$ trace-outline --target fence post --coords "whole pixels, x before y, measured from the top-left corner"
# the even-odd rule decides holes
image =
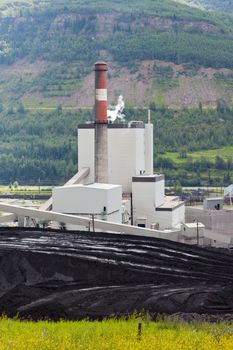
[[[142,323],[139,323],[138,325],[138,329],[137,338],[139,342],[141,340],[142,330]]]

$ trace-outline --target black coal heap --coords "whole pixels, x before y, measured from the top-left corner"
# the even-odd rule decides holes
[[[198,315],[207,316],[213,319],[233,319],[233,256],[231,252],[185,245],[164,240],[141,237],[98,233],[50,231],[43,231],[12,228],[2,229],[0,231],[0,314],[5,314],[11,317],[18,315],[22,318],[59,320],[60,319],[80,319],[84,318],[99,319],[114,315],[127,315],[134,312],[149,311],[154,318],[159,314],[173,314],[182,315],[187,318],[191,315]]]

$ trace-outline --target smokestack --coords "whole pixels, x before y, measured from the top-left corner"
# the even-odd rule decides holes
[[[108,183],[108,128],[107,105],[107,64],[103,62],[99,62],[95,64],[95,182],[100,183]]]

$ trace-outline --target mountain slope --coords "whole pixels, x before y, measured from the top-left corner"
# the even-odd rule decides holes
[[[110,82],[114,89],[110,102],[114,102],[121,90],[130,91],[128,103],[146,105],[151,102],[164,105],[175,106],[183,105],[190,106],[197,105],[201,102],[207,105],[215,105],[220,98],[232,103],[232,97],[228,89],[232,82],[233,56],[232,18],[213,16],[203,11],[171,1],[149,0],[142,2],[138,0],[131,2],[120,0],[116,1],[73,1],[68,3],[63,1],[39,1],[2,2],[3,16],[0,22],[0,61],[3,77],[0,82],[0,88],[3,105],[21,101],[28,107],[37,108],[55,107],[58,102],[68,106],[92,106],[92,100],[89,96],[91,73],[94,62],[99,59],[105,59],[111,68]],[[136,80],[137,88],[132,90],[132,83]],[[13,8],[13,16],[8,15]],[[120,76],[126,76],[123,82]],[[204,95],[198,91],[205,91]],[[211,66],[211,71],[207,70]]]
[[[228,13],[233,13],[233,2],[230,0],[180,0],[181,3],[185,3],[193,5],[198,7],[201,8],[209,10],[220,11]]]
[[[147,108],[152,107],[156,121],[158,110],[162,110],[161,119],[165,119],[170,112],[164,107],[175,108],[174,116],[183,114],[182,107],[188,108],[199,107],[194,111],[203,118],[205,107],[217,107],[227,112],[227,119],[231,111],[228,105],[233,105],[233,20],[230,16],[206,11],[171,0],[140,0],[66,1],[54,1],[28,0],[16,1],[0,0],[1,17],[0,22],[0,132],[0,182],[8,183],[17,180],[21,182],[55,184],[64,182],[76,171],[77,165],[76,140],[76,128],[79,122],[92,118],[92,109],[94,102],[94,80],[93,65],[96,60],[105,60],[109,66],[109,103],[114,104],[120,94],[123,94],[132,119],[136,119],[134,106]],[[224,116],[220,113],[216,118],[221,121],[223,130],[221,138],[217,137],[218,147],[228,145],[231,141],[228,130],[228,124],[224,124]],[[184,135],[182,139],[182,148],[187,142],[187,150],[194,144],[201,148],[198,137],[199,133],[195,133],[195,140],[190,140]],[[215,135],[216,123],[208,122],[211,134]],[[216,147],[216,140],[210,143],[205,142],[205,148]],[[161,150],[168,150],[167,143],[159,144]],[[193,119],[190,114],[187,124],[192,124]],[[175,152],[179,146],[179,142],[172,146]],[[170,125],[166,125],[166,137]],[[141,119],[144,112],[136,116]],[[183,126],[179,125],[180,129],[184,130]]]

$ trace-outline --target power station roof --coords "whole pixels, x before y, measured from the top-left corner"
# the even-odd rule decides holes
[[[185,202],[181,201],[169,200],[169,197],[165,197],[165,203],[160,206],[156,208],[156,211],[172,211],[182,206],[184,206]]]
[[[108,128],[111,129],[144,129],[145,127],[145,126],[144,122],[143,122],[137,121],[139,122],[121,123],[108,123]],[[79,124],[78,128],[81,129],[93,129],[95,128],[95,124],[94,122],[90,122],[90,123]]]
[[[156,182],[164,180],[164,175],[138,175],[140,176],[135,176],[132,178],[132,182]]]
[[[56,187],[57,188],[61,189],[64,188],[75,188],[73,189],[80,188],[88,188],[106,190],[110,190],[112,189],[121,187],[121,185],[108,184],[100,183],[93,183],[91,184],[86,185],[80,184],[72,185]]]
[[[120,185],[109,184],[99,183],[95,183],[87,185],[86,186],[86,187],[98,189],[105,189],[110,190],[108,189],[118,188],[122,186]]]

